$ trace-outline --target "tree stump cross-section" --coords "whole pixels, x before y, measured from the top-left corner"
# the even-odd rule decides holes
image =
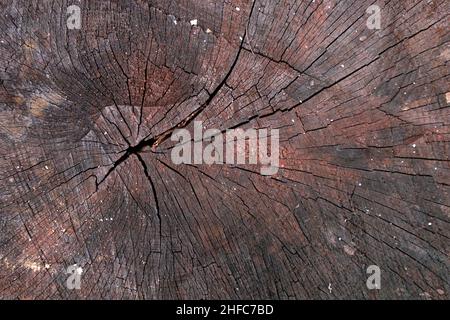
[[[442,0],[357,0],[231,0],[168,0],[93,1],[5,0],[0,3],[0,293],[1,299],[449,299],[450,169],[449,1]],[[250,164],[174,164],[170,154],[176,143],[171,137],[178,128],[193,132],[197,120],[207,129],[279,129],[279,171],[271,176],[261,175],[258,167]],[[380,268],[380,288],[368,286],[369,265]],[[79,287],[68,287],[69,266],[77,266]],[[369,23],[379,17],[379,27]]]

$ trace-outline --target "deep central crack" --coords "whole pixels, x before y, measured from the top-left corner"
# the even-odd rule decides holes
[[[235,57],[227,73],[212,93],[208,92],[209,96],[207,100],[198,109],[194,111],[187,117],[176,125],[157,136],[149,139],[145,138],[136,145],[134,146],[130,146],[126,149],[124,154],[116,161],[114,163],[102,180],[96,183],[96,189],[119,165],[125,161],[132,155],[136,155],[143,166],[147,176],[149,177],[147,168],[142,158],[139,154],[145,147],[149,147],[154,150],[162,143],[178,128],[186,127],[188,125],[208,106],[226,83],[235,68],[245,44],[249,22],[255,6],[255,1],[253,1],[249,16],[248,15],[247,25],[243,35]],[[153,189],[153,185],[152,181],[150,181]],[[141,117],[139,123],[141,123],[142,119]],[[153,190],[155,195],[156,197],[155,190]],[[140,115],[142,116],[142,110]]]
[[[227,73],[223,79],[215,89],[211,94],[210,92],[208,99],[197,109],[190,114],[190,115],[173,127],[167,130],[161,134],[155,137],[148,139],[145,138],[136,145],[134,146],[130,146],[126,149],[124,154],[116,161],[106,174],[101,181],[96,183],[97,190],[98,187],[115,169],[117,167],[126,160],[134,153],[141,161],[142,159],[139,154],[139,153],[147,146],[154,150],[162,143],[178,128],[186,127],[188,125],[209,105],[214,98],[219,92],[226,83],[237,63],[243,47],[246,36],[246,31],[244,31],[244,35],[242,38],[241,43],[238,50],[235,58],[230,68]],[[145,166],[144,169],[148,169]]]
[[[110,168],[106,174],[100,181],[96,182],[96,188],[98,189],[99,185],[106,180],[109,175],[121,164],[129,158],[133,154],[139,157],[140,158],[139,152],[140,152],[147,146],[153,149],[159,144],[155,143],[158,141],[158,137],[154,138],[153,138],[146,140],[144,139],[136,145],[134,146],[129,146],[121,157],[113,163],[112,167]]]

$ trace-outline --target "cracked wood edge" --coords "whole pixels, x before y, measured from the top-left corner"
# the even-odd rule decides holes
[[[88,1],[80,4],[83,19],[82,30],[66,30],[66,1],[5,1],[0,4],[0,139],[0,297],[8,299],[77,299],[81,298],[140,299],[199,299],[203,298],[302,299],[448,299],[449,283],[449,94],[448,2],[444,1],[381,1],[382,30],[366,29],[366,9],[373,1],[174,1]],[[202,120],[206,128],[271,128],[280,130],[280,170],[276,176],[262,177],[253,166],[174,165],[170,160],[171,134],[177,128],[192,128],[193,120]],[[65,269],[75,263],[83,268],[81,290],[67,290]],[[367,267],[374,264],[382,269],[381,291],[366,289]]]

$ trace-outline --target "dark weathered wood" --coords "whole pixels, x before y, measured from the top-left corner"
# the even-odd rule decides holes
[[[366,10],[374,1],[270,0],[89,1],[3,0],[0,6],[0,298],[134,298],[138,299],[175,298],[305,298],[334,299],[338,298],[449,299],[449,155],[450,111],[449,58],[449,2],[444,0],[381,1],[382,30],[368,30]],[[170,159],[170,134],[178,127],[192,128],[194,120],[202,120],[207,128],[280,128],[280,170],[276,176],[263,176],[251,165],[174,165]],[[66,267],[75,264],[83,268],[81,290],[66,289]],[[82,26],[80,30],[66,29],[67,7],[72,3],[81,6]],[[368,265],[381,267],[381,290],[368,290],[366,284]]]

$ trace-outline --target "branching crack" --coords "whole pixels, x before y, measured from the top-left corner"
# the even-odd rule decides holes
[[[210,93],[208,99],[197,109],[176,125],[170,128],[164,132],[154,137],[150,138],[147,137],[140,141],[137,145],[128,147],[125,152],[113,165],[102,179],[96,183],[97,191],[100,184],[107,179],[108,176],[121,164],[133,154],[135,154],[144,166],[145,163],[139,153],[146,147],[150,147],[150,149],[154,151],[160,144],[167,140],[176,129],[186,127],[208,106],[226,84],[229,78],[236,66],[244,46],[247,35],[248,24],[252,15],[255,4],[254,0],[248,19],[248,22],[237,53],[235,58],[229,70],[222,80],[212,93]],[[151,182],[153,190],[154,188],[153,183]],[[145,171],[148,168],[144,167]],[[155,195],[155,202],[156,200],[156,193]],[[141,111],[141,117],[142,115],[142,109]],[[140,124],[142,119],[140,119]]]

